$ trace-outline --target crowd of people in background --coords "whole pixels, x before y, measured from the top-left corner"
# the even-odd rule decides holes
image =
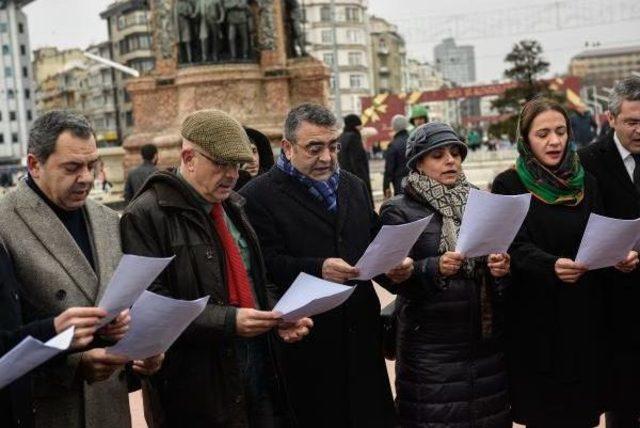
[[[482,139],[474,129],[463,138],[449,124],[430,121],[427,109],[417,105],[408,117],[397,115],[392,119],[393,138],[385,154],[384,203],[376,213],[372,196],[369,162],[361,133],[362,122],[356,115],[345,116],[342,134],[336,116],[324,106],[302,103],[287,114],[279,152],[274,156],[269,137],[219,110],[197,110],[182,122],[179,164],[167,170],[158,168],[158,149],[151,144],[141,147],[142,164],[130,172],[125,187],[126,207],[121,215],[89,198],[99,163],[94,131],[85,117],[68,111],[52,111],[36,119],[29,134],[28,175],[0,200],[0,356],[28,335],[45,340],[75,325],[71,349],[0,391],[0,426],[12,427],[90,428],[131,426],[127,393],[141,388],[148,427],[465,427],[508,428],[514,421],[530,428],[586,428],[596,426],[605,412],[607,428],[640,428],[640,274],[636,249],[612,267],[591,271],[574,259],[591,213],[626,220],[640,217],[640,78],[630,76],[612,89],[608,115],[610,129],[594,144],[596,128],[585,110],[570,114],[556,101],[539,97],[526,101],[517,119],[515,165],[496,176],[491,191],[504,195],[532,194],[530,209],[508,252],[469,259],[454,251],[472,184],[464,174],[463,162]],[[134,321],[127,309],[102,328],[105,311],[96,306],[120,258],[124,254],[175,258],[148,288],[153,292],[185,301],[210,296],[205,309],[166,352],[135,362],[104,349],[123,338]],[[371,281],[360,280],[356,263],[382,226],[407,223],[433,216],[404,261],[373,280],[397,296],[390,318],[393,333],[382,336],[381,304]],[[286,323],[272,308],[301,272],[357,288],[345,303],[327,313]],[[383,355],[396,361],[395,403]]]

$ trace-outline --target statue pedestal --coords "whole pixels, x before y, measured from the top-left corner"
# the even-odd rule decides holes
[[[132,98],[135,127],[133,134],[126,139],[123,146],[125,150],[124,167],[126,172],[141,162],[139,152],[141,145],[152,143],[159,148],[160,167],[176,166],[179,162],[181,139],[179,129],[184,117],[196,110],[214,108],[226,111],[246,126],[255,128],[266,134],[274,142],[281,138],[284,121],[290,108],[303,102],[327,103],[329,70],[321,63],[311,58],[290,59],[284,68],[265,69],[259,64],[226,64],[195,66],[178,69],[174,75],[148,76],[131,80],[127,86]]]
[[[329,70],[319,61],[309,57],[287,59],[287,37],[285,33],[283,0],[262,0],[258,9],[254,8],[258,44],[259,62],[251,63],[246,62],[199,65],[178,65],[177,42],[172,11],[176,3],[171,0],[150,0],[156,67],[153,74],[130,80],[127,85],[133,105],[134,131],[124,142],[123,146],[126,152],[123,163],[126,172],[141,162],[139,151],[143,144],[154,143],[159,149],[159,168],[179,165],[181,138],[179,132],[181,122],[188,114],[201,109],[214,108],[226,111],[246,126],[252,127],[264,133],[274,142],[280,139],[285,118],[289,108],[304,102],[310,102],[326,105],[328,101]]]

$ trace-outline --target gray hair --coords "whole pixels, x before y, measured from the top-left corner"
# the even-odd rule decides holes
[[[63,133],[67,131],[71,132],[76,138],[88,139],[94,135],[94,130],[87,118],[80,114],[67,110],[52,110],[41,116],[33,123],[29,134],[28,149],[28,153],[34,155],[39,161],[44,163],[54,153],[58,137]]]
[[[616,83],[610,95],[609,104],[609,111],[616,117],[620,112],[623,101],[640,101],[640,77],[630,76]]]
[[[300,125],[305,121],[318,126],[330,128],[337,128],[337,118],[331,111],[322,105],[310,103],[305,103],[297,106],[290,110],[287,116],[284,127],[284,138],[288,141],[295,143],[296,141],[296,133]]]

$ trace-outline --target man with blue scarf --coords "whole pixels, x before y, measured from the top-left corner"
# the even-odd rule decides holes
[[[308,339],[282,349],[282,370],[298,425],[306,427],[394,427],[394,408],[382,352],[379,315],[380,304],[370,281],[354,281],[359,273],[354,265],[363,253],[378,229],[378,216],[372,211],[368,189],[362,180],[339,167],[337,158],[339,150],[337,119],[326,107],[313,104],[301,104],[290,111],[285,123],[281,154],[271,170],[248,183],[240,192],[247,200],[246,211],[260,241],[269,278],[283,294],[301,271],[334,282],[358,287],[344,305],[314,318],[315,327]],[[413,274],[412,260],[408,260],[387,274],[392,281],[400,282]]]

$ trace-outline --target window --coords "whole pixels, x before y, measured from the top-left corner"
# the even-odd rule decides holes
[[[134,124],[133,118],[132,111],[127,111],[126,114],[126,126],[128,127],[132,127]]]
[[[5,73],[4,73],[6,77],[12,77],[13,75],[13,69],[12,71],[11,67],[5,67]]]
[[[30,91],[29,89],[25,89],[24,92],[25,99],[30,99]]]
[[[125,28],[126,24],[126,19],[124,15],[118,17],[118,29],[122,29]]]
[[[326,65],[330,65],[330,66],[334,65],[334,55],[331,53],[326,53],[324,54],[323,55],[323,61]]]
[[[8,99],[13,99],[15,96],[14,90],[12,89],[8,89],[7,91],[7,95]]]
[[[358,30],[347,30],[346,34],[347,38],[348,43],[359,43],[360,41],[360,31]]]
[[[16,112],[14,111],[10,111],[9,114],[9,120],[12,121],[16,121]]]
[[[0,22],[0,33],[6,33],[7,31],[7,24],[3,22]]]
[[[322,6],[320,10],[320,20],[323,22],[330,22],[331,20],[331,10],[330,6]]]
[[[18,23],[18,30],[20,34],[24,33],[24,24],[22,23]]]
[[[361,52],[349,52],[348,55],[348,62],[350,66],[353,66],[362,65],[362,59],[363,57]]]
[[[30,121],[32,120],[32,112],[31,110],[27,110],[27,120]]]
[[[330,79],[330,87],[333,91],[335,89],[336,83],[336,79],[335,74],[331,74]]]
[[[18,141],[18,134],[16,133],[12,133],[12,143],[18,143],[19,139]]]
[[[350,76],[350,88],[355,89],[359,89],[363,87],[363,83],[364,79],[363,80],[363,75],[357,74],[353,74],[351,75]]]
[[[0,133],[0,144],[4,144],[4,134]]]
[[[28,68],[25,66],[23,66],[22,69],[22,76],[25,78],[29,77],[28,76]]]
[[[10,55],[10,49],[9,45],[6,45],[6,44],[2,46],[2,54],[5,55]]]
[[[361,22],[361,20],[360,9],[356,7],[346,7],[345,10],[345,20],[349,22]]]
[[[20,52],[22,56],[25,56],[26,54],[26,46],[24,45],[20,45]]]
[[[322,43],[333,43],[333,35],[332,30],[322,30],[321,35],[321,39]]]

